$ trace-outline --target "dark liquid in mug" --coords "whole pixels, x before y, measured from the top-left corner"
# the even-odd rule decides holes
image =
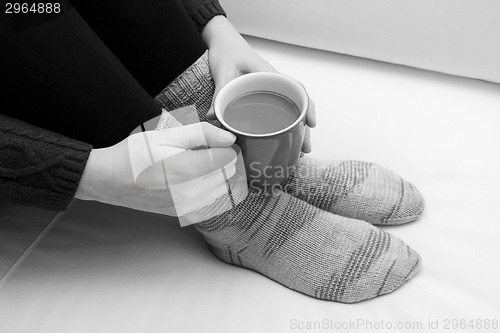
[[[237,97],[228,104],[224,112],[223,117],[227,124],[233,128],[239,131],[251,134],[266,134],[279,131],[291,125],[297,120],[300,115],[300,110],[291,100],[284,96],[273,92],[263,91],[258,91],[245,94]]]

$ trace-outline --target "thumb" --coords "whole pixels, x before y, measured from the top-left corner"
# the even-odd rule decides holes
[[[164,136],[161,144],[164,145],[173,146],[185,149],[191,149],[191,150],[207,148],[209,147],[214,148],[221,148],[230,147],[236,141],[236,136],[228,131],[218,128],[206,122],[202,122],[179,127],[171,128],[164,131]]]
[[[234,79],[244,73],[238,70],[220,70],[218,74],[214,75],[215,91],[214,96],[216,96],[223,87],[228,83]]]
[[[269,72],[278,73],[279,71],[273,66],[268,62],[259,56],[258,55],[258,60],[248,64],[248,71],[249,73],[256,72]]]
[[[206,115],[206,117],[210,120],[216,120],[215,111],[213,107],[214,105],[214,101],[216,97],[222,88],[228,83],[239,75],[238,73],[229,71],[224,71],[220,70],[219,73],[213,76],[214,81],[215,85],[215,89],[211,105],[209,110]]]

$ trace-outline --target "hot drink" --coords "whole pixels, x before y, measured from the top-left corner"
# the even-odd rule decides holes
[[[244,94],[233,99],[227,106],[223,114],[223,118],[227,124],[236,130],[250,134],[267,134],[277,132],[290,126],[300,117],[300,110],[289,98],[277,93],[266,91],[257,91]]]

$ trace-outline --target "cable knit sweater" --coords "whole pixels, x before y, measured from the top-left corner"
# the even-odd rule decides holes
[[[0,111],[0,200],[7,200],[26,205],[52,210],[64,210],[72,200],[76,191],[92,147],[91,145],[50,131],[7,116]],[[217,0],[182,0],[184,7],[200,32],[204,26],[215,15],[226,15]],[[0,29],[5,23],[5,16],[0,18]]]

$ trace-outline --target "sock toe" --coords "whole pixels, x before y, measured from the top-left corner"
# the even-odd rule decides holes
[[[346,266],[340,274],[332,275],[331,279],[325,283],[320,290],[319,298],[346,303],[354,303],[374,298],[394,291],[402,286],[417,273],[421,265],[421,259],[418,253],[397,237],[380,230],[371,234],[364,245],[353,252]]]
[[[357,219],[363,220],[375,225],[396,225],[408,223],[417,219],[422,213],[424,209],[424,200],[422,195],[414,185],[390,170],[375,164],[361,164],[358,161],[356,165],[360,165],[364,167],[363,177],[358,177],[358,180],[353,190],[342,196],[332,205],[330,209],[333,213]]]
[[[425,207],[425,201],[420,191],[411,183],[401,178],[400,181],[398,195],[394,197],[393,205],[387,216],[381,219],[379,225],[398,225],[408,223],[417,220],[423,212]]]
[[[319,208],[341,216],[365,221],[375,225],[394,225],[407,223],[416,220],[422,213],[424,209],[424,200],[421,194],[415,186],[392,171],[373,163],[352,160],[344,161],[325,161],[304,157],[297,166],[296,173],[282,184],[285,191],[290,194]]]
[[[421,258],[419,254],[401,241],[400,251],[396,252],[392,252],[392,254],[397,253],[397,257],[390,259],[391,263],[375,296],[387,294],[394,291],[403,285],[415,275],[421,269]]]

